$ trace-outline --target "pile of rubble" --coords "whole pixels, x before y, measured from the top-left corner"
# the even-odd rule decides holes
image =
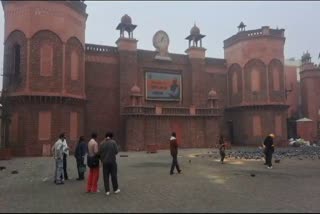
[[[313,143],[312,145],[310,142],[311,141],[307,141],[305,140],[300,138],[296,139],[291,138],[290,140],[289,138],[289,146],[295,147],[308,146],[312,146],[316,147],[319,146],[319,142],[318,144]]]
[[[303,147],[293,148],[283,148],[275,149],[273,156],[275,160],[279,160],[287,158],[289,159],[294,158],[296,158],[300,160],[307,159],[320,159],[320,147],[318,146],[301,146]],[[249,151],[231,151],[227,152],[227,158],[244,159],[253,159],[257,160],[265,158],[264,157],[264,156],[262,148],[258,148],[260,149]]]

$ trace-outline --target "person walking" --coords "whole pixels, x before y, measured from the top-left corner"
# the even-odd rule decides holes
[[[113,138],[113,134],[112,132],[108,132],[105,137],[107,137],[100,143],[99,148],[99,156],[101,161],[103,165],[103,173],[105,192],[106,195],[110,195],[109,179],[111,174],[111,178],[113,189],[113,190],[115,194],[120,193],[120,190],[118,186],[117,173],[117,169],[116,156],[118,153],[118,147],[116,142]]]
[[[58,185],[59,184],[64,184],[63,164],[63,145],[64,133],[60,134],[59,138],[52,147],[51,150],[55,160],[55,170],[54,179],[54,183]]]
[[[275,136],[274,134],[270,134],[265,138],[264,143],[265,149],[266,161],[267,167],[268,169],[272,169],[272,155],[274,152],[274,145],[273,140]]]
[[[225,163],[224,162],[225,154],[225,149],[226,145],[225,144],[223,135],[220,135],[219,140],[219,151],[221,158],[221,164]]]
[[[176,133],[174,132],[173,132],[170,138],[170,151],[172,158],[172,163],[170,173],[171,176],[172,174],[173,176],[174,172],[175,167],[180,175],[181,171],[178,163],[177,157],[178,153],[178,145],[176,137]]]
[[[84,136],[81,136],[75,150],[75,155],[77,166],[78,173],[78,177],[77,180],[84,180],[84,175],[86,167],[85,163],[84,165],[84,160],[85,156],[87,153],[87,146],[85,142]]]
[[[91,139],[88,144],[88,149],[87,164],[90,169],[88,178],[87,187],[87,193],[94,192],[92,193],[96,193],[99,192],[98,188],[99,170],[99,166],[98,147],[98,143],[96,142],[97,136],[97,134],[92,132]]]

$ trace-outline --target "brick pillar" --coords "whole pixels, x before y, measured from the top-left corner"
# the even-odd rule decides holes
[[[186,52],[189,56],[189,60],[192,76],[192,104],[196,106],[203,105],[205,105],[207,100],[207,94],[206,89],[204,84],[201,84],[205,70],[205,53],[206,49],[198,47],[191,47],[186,50]]]
[[[121,113],[124,106],[130,105],[130,90],[133,85],[137,82],[138,68],[137,51],[137,39],[119,38],[116,42],[118,47],[120,67],[119,79],[120,93],[119,97],[120,107],[120,111]],[[121,142],[122,150],[127,148],[126,143],[126,125],[125,118],[121,116],[120,119],[120,134],[119,138]]]

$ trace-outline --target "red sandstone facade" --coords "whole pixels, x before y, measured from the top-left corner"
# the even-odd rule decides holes
[[[311,120],[312,127],[308,129],[313,131],[309,134],[312,141],[313,140],[319,139],[320,135],[320,102],[319,98],[320,90],[320,66],[315,64],[311,62],[311,57],[309,53],[305,53],[302,58],[302,64],[300,70],[300,76],[301,98],[301,108],[302,116],[307,118]],[[311,125],[305,125],[309,127]]]
[[[176,132],[181,148],[210,147],[217,143],[220,132],[228,137],[233,144],[244,145],[259,145],[268,133],[276,133],[276,144],[285,141],[287,137],[287,108],[285,93],[284,54],[284,30],[272,29],[268,27],[247,31],[241,25],[238,33],[224,41],[225,59],[207,58],[203,47],[190,44],[185,54],[169,54],[172,61],[155,60],[156,51],[139,50],[137,40],[133,38],[132,29],[129,38],[121,36],[116,42],[117,47],[85,44],[86,6],[82,1],[43,2],[21,1],[2,1],[5,15],[5,37],[3,93],[8,102],[11,118],[8,146],[14,155],[44,155],[49,153],[49,148],[56,139],[60,132],[65,132],[69,139],[70,145],[74,145],[80,135],[89,136],[92,131],[98,132],[101,140],[106,130],[113,130],[123,150],[145,150],[149,144],[154,144],[161,148],[168,148],[168,137],[172,131]],[[146,99],[145,73],[152,70],[182,74],[182,99],[178,101],[155,101]],[[194,27],[188,38],[203,38],[198,28]],[[133,26],[130,17],[124,17],[121,23]],[[305,107],[311,114],[315,116],[313,107]]]

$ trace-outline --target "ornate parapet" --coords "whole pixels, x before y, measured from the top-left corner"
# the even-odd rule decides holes
[[[222,117],[223,115],[223,110],[219,108],[201,108],[189,107],[191,108],[185,107],[170,107],[148,106],[127,106],[123,108],[123,110],[122,115],[127,116],[162,116],[179,117],[183,116],[184,117]]]
[[[244,104],[240,105],[230,106],[226,108],[226,111],[241,110],[249,110],[256,109],[254,110],[262,109],[266,110],[271,109],[285,110],[289,108],[291,106],[284,104],[270,104],[264,103],[266,104]]]
[[[224,48],[230,47],[232,45],[240,41],[245,40],[262,37],[269,37],[281,39],[285,39],[284,34],[285,29],[272,29],[267,26],[265,26],[260,29],[244,31],[240,31],[236,34],[229,38],[225,40],[224,41]]]
[[[92,44],[85,44],[85,51],[88,53],[99,53],[103,54],[107,53],[116,54],[118,53],[118,48],[116,47],[100,45]]]

